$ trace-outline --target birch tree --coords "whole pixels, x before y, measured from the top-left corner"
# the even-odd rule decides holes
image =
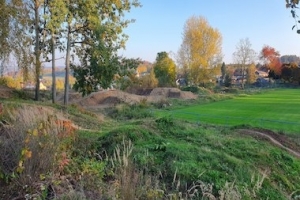
[[[251,47],[252,45],[249,39],[247,38],[243,39],[240,39],[240,40],[236,46],[236,50],[233,54],[233,58],[236,64],[238,64],[241,68],[242,72],[241,83],[241,87],[244,88],[244,81],[246,73],[246,67],[253,63],[255,59],[256,53]]]

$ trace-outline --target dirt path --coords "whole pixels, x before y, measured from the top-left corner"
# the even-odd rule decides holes
[[[259,139],[265,139],[272,143],[273,144],[287,151],[291,154],[298,158],[300,158],[300,146],[296,143],[291,140],[291,139],[284,135],[278,134],[269,130],[251,129],[239,129],[238,131],[240,134],[249,135]]]

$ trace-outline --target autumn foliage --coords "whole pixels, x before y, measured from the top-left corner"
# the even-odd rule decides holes
[[[268,46],[264,46],[261,51],[260,55],[260,59],[264,61],[269,70],[274,72],[275,75],[281,75],[281,68],[282,64],[280,60],[280,55],[278,51],[277,51],[272,47]]]
[[[0,143],[0,185],[3,184],[3,186],[13,185],[18,188],[19,195],[23,196],[30,191],[30,193],[43,193],[47,187],[52,184],[51,180],[56,176],[63,174],[70,163],[70,153],[71,145],[75,138],[75,130],[74,125],[70,121],[55,113],[52,109],[43,107],[23,105],[16,108],[9,104],[3,104],[3,108],[0,114],[0,141],[4,141]],[[0,189],[0,195],[15,195],[8,192],[2,193]],[[26,184],[27,188],[23,187]]]

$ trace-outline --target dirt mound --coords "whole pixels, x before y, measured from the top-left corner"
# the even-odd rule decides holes
[[[166,100],[168,98],[178,98],[186,100],[191,99],[196,99],[197,95],[193,94],[192,92],[188,92],[182,91],[177,88],[156,88],[151,91],[151,93],[148,89],[145,93],[149,93],[149,95],[141,95],[133,94],[125,92],[118,90],[105,90],[93,93],[86,97],[76,100],[77,96],[73,95],[72,102],[76,102],[80,105],[86,107],[91,107],[104,105],[108,106],[112,106],[121,103],[126,103],[131,105],[139,103],[144,100],[150,103],[155,103]]]
[[[283,149],[284,149],[293,155],[299,158],[300,158],[300,145],[296,143],[287,137],[287,136],[279,134],[269,130],[263,129],[240,129],[239,132],[240,134],[249,135],[258,139],[268,140],[269,141],[273,144]]]
[[[198,96],[192,93],[193,92],[185,91],[181,91],[180,89],[176,88],[154,88],[150,94],[150,96],[162,96],[168,98],[178,98],[187,100],[192,99],[197,99]]]
[[[0,85],[0,98],[5,99],[13,97],[13,89],[10,88],[6,86]]]
[[[93,93],[86,97],[78,101],[78,104],[82,106],[94,106],[106,104],[113,105],[117,104],[123,102],[121,103],[135,104],[140,102],[144,97],[142,96],[131,94],[118,90],[104,90],[102,91],[101,91]]]

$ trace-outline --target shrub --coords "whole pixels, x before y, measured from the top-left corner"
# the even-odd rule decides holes
[[[197,86],[189,86],[181,88],[182,91],[189,91],[194,93],[198,93],[199,89]]]
[[[21,78],[19,77],[14,78],[9,76],[4,76],[6,77],[0,77],[0,85],[3,85],[8,87],[11,88],[17,89],[21,89]]]
[[[7,186],[14,187],[15,191],[3,190],[4,194],[0,192],[0,196],[6,195],[7,199],[18,196],[47,195],[48,189],[52,187],[51,179],[57,172],[62,173],[64,169],[69,163],[69,154],[70,144],[75,137],[74,130],[68,121],[60,119],[47,110],[41,107],[33,107],[27,106],[13,107],[5,106],[4,112],[1,115],[2,122],[0,125],[0,141],[2,141],[0,144],[0,183]]]

